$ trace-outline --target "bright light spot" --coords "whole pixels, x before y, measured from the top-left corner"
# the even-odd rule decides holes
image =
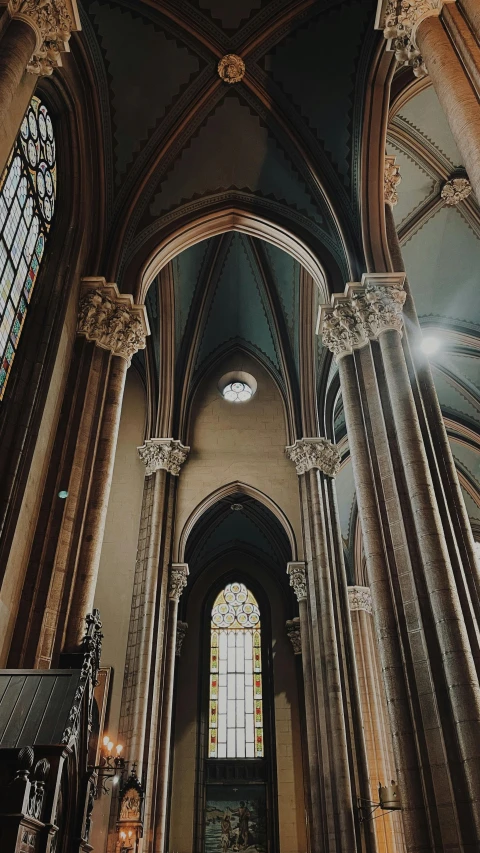
[[[440,345],[440,341],[437,337],[431,336],[424,336],[421,345],[421,349],[425,354],[430,355],[434,353],[439,349]]]
[[[114,776],[112,780],[112,784],[116,785],[117,783],[118,785],[119,778],[118,776]]]
[[[246,402],[251,398],[253,391],[247,383],[239,381],[235,381],[226,385],[222,392],[225,399],[231,402]]]
[[[62,490],[58,492],[58,497],[62,499],[66,499],[67,498],[69,493],[68,492],[67,490]]]

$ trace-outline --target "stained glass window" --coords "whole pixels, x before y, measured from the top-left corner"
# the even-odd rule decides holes
[[[47,109],[35,96],[31,101],[9,160],[0,181],[0,399],[2,399],[17,348],[23,325],[37,276],[54,212],[56,189],[56,154],[52,121]]]
[[[214,603],[211,616],[209,731],[209,745],[208,754],[210,758],[260,758],[264,756],[262,685],[261,656],[261,628],[259,607],[253,595],[242,583],[235,582],[227,585],[218,595]]]

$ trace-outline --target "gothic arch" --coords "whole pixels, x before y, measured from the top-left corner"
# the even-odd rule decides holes
[[[199,242],[229,231],[238,231],[271,243],[294,257],[311,275],[319,289],[323,301],[328,301],[330,288],[324,268],[311,246],[303,239],[273,219],[268,219],[263,215],[258,215],[229,203],[224,209],[213,211],[208,211],[181,224],[171,232],[164,235],[147,257],[142,260],[135,288],[135,302],[143,303],[149,286],[164,266],[174,259],[181,252]],[[129,266],[136,266],[133,259]]]
[[[195,525],[206,511],[223,499],[240,492],[256,500],[269,509],[284,529],[291,548],[291,557],[293,561],[297,560],[297,545],[295,535],[289,520],[281,509],[268,495],[249,485],[238,481],[235,481],[220,487],[203,499],[192,512],[185,523],[179,538],[177,552],[174,556],[174,560],[178,562],[184,561],[188,538]]]

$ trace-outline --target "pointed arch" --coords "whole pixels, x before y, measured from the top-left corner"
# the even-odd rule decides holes
[[[208,510],[221,500],[233,495],[240,493],[252,498],[262,504],[273,514],[284,530],[288,539],[291,550],[291,561],[297,560],[297,544],[292,525],[283,511],[269,496],[254,487],[239,481],[233,481],[220,487],[205,497],[193,510],[185,523],[180,535],[177,547],[178,551],[174,558],[175,562],[184,562],[188,539],[195,525]]]

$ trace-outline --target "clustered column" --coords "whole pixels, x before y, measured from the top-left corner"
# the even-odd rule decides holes
[[[48,520],[49,537],[46,549],[42,549],[38,567],[32,566],[38,576],[30,613],[21,662],[31,666],[29,655],[33,653],[35,666],[47,668],[60,651],[74,652],[81,643],[85,616],[92,611],[112,477],[126,374],[134,353],[145,346],[145,338],[149,332],[144,305],[134,305],[132,296],[120,294],[115,284],[109,284],[102,278],[82,279],[76,342],[68,378],[63,410],[54,445],[52,474],[44,494],[42,513]],[[64,503],[58,500],[58,492],[63,490],[68,494]]]
[[[376,801],[379,784],[386,785],[396,778],[392,741],[384,694],[373,620],[372,596],[369,587],[356,585],[348,587],[348,596],[359,682],[362,716],[365,734],[367,761],[373,797]],[[378,853],[402,853],[405,849],[401,813],[388,813],[376,814],[375,823]],[[369,804],[363,804],[366,815],[370,812]]]
[[[360,705],[348,608],[345,570],[333,482],[333,478],[340,464],[340,458],[335,446],[324,438],[303,438],[285,451],[295,464],[300,481],[306,559],[306,566],[295,563],[289,565],[290,580],[299,601],[303,672],[304,676],[310,795],[310,848],[316,851],[375,850],[375,840],[372,827],[365,824],[363,834],[358,820],[357,797],[369,798],[368,775],[360,714]]]
[[[151,827],[157,821],[159,790],[166,781],[157,767],[162,740],[166,715],[171,717],[171,703],[167,683],[173,664],[171,658],[172,615],[170,601],[171,579],[170,561],[173,509],[178,478],[190,450],[179,441],[169,438],[153,438],[137,449],[145,466],[145,481],[129,631],[119,733],[128,745],[129,754],[139,763],[139,772],[146,780],[145,811],[145,825]],[[113,850],[114,839],[113,833],[109,839],[108,851]]]
[[[186,585],[189,572],[188,564],[171,564],[169,576],[168,596],[169,600],[168,608],[165,656],[165,669],[160,736],[155,770],[157,775],[156,794],[155,798],[156,802],[153,849],[154,853],[165,853],[167,822],[167,805],[169,789],[172,713],[173,709],[174,676],[177,639],[177,619],[179,599]]]
[[[348,284],[345,293],[333,296],[331,305],[322,307],[321,328],[324,342],[337,357],[369,579],[403,808],[407,849],[424,850],[440,848],[475,849],[480,837],[480,752],[477,735],[480,722],[480,695],[476,665],[479,635],[471,595],[476,593],[465,576],[453,572],[426,454],[401,341],[403,325],[402,308],[405,301],[404,274],[366,274],[360,283]]]

